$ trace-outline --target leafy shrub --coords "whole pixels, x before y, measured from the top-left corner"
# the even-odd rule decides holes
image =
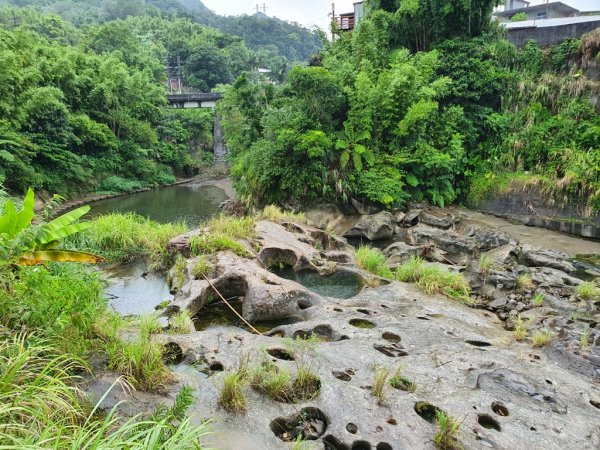
[[[103,293],[104,285],[98,272],[73,264],[50,263],[45,267],[25,267],[15,273],[0,264],[0,323],[14,330],[36,331],[50,339],[61,349],[77,354],[84,354],[90,348],[95,320],[105,311],[106,303]]]
[[[123,193],[135,191],[141,189],[145,186],[143,182],[137,180],[127,179],[117,176],[111,176],[104,179],[97,188],[97,192],[104,193]]]

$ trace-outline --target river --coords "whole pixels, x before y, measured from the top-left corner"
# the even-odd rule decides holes
[[[213,182],[197,182],[154,189],[149,191],[101,200],[90,203],[92,217],[113,212],[124,213],[130,212],[138,214],[160,223],[184,223],[191,228],[197,227],[200,223],[220,213],[219,204],[230,197],[231,188],[227,182],[218,180]],[[169,287],[164,274],[149,271],[145,261],[137,260],[127,264],[110,267],[103,269],[109,284],[106,291],[111,308],[125,316],[152,313],[156,306],[173,298],[169,291]]]

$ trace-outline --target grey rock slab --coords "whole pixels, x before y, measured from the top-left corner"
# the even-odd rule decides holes
[[[551,249],[542,249],[533,247],[528,245],[524,245],[521,253],[521,257],[527,265],[537,267],[548,267],[569,273],[575,272],[576,270],[575,266],[570,262],[569,263],[570,256],[566,253]]]
[[[390,238],[394,235],[395,220],[393,215],[388,212],[384,211],[377,214],[371,215],[365,215],[361,216],[358,222],[348,231],[343,235],[346,237],[363,237],[372,241],[382,239]]]

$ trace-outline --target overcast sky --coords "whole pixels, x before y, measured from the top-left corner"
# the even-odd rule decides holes
[[[257,3],[261,9],[264,3],[267,8],[267,14],[285,20],[297,22],[309,28],[316,25],[328,31],[329,20],[328,15],[332,10],[330,0],[276,0],[201,0],[208,8],[221,15],[232,15],[251,14],[255,12]],[[562,2],[581,10],[600,10],[600,0],[562,0]],[[336,14],[353,11],[353,3],[358,0],[335,0]],[[545,3],[545,0],[531,0],[531,5]]]

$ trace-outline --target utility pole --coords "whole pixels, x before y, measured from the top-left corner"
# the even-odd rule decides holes
[[[335,3],[332,3],[332,14],[331,12],[332,22],[331,30],[332,36],[332,42],[335,41],[335,35],[333,23],[335,23],[336,19],[335,10]]]

